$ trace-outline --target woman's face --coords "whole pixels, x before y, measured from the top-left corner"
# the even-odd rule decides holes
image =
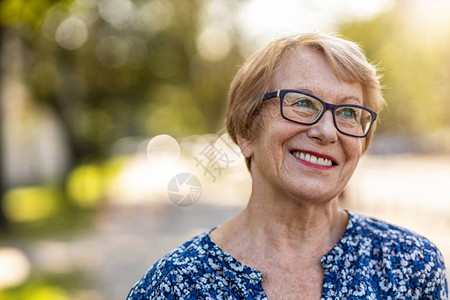
[[[327,111],[317,124],[309,126],[299,124],[283,119],[280,113],[280,106],[278,97],[264,103],[259,129],[253,141],[245,141],[248,145],[242,145],[245,156],[252,156],[251,168],[253,181],[257,184],[263,184],[272,189],[281,196],[286,193],[301,199],[316,201],[328,201],[334,198],[343,190],[354,171],[362,153],[363,139],[347,136],[338,132],[334,126],[331,111]],[[299,48],[286,55],[281,62],[274,83],[273,90],[284,89],[296,89],[306,91],[330,103],[337,104],[349,103],[363,105],[363,92],[360,84],[341,81],[337,79],[323,54],[307,48]],[[332,160],[332,166],[318,165],[314,158],[302,158],[307,155],[319,158]]]

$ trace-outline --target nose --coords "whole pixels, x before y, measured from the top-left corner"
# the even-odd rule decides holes
[[[310,127],[307,133],[310,138],[317,139],[322,144],[326,144],[333,143],[337,141],[337,130],[334,124],[333,117],[331,110],[327,110],[322,116],[320,120],[315,124]]]

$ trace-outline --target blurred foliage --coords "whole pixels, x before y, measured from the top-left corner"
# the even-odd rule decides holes
[[[30,1],[24,0],[4,0],[0,2],[0,17],[1,23],[5,25],[20,26],[25,26],[30,29],[34,29],[39,27],[42,23],[45,15],[49,7],[57,1],[34,0]]]
[[[103,190],[103,179],[101,171],[98,167],[91,165],[84,165],[76,168],[70,175],[67,182],[68,188],[68,195],[81,206],[87,207],[96,205],[98,200],[102,198]]]
[[[18,82],[26,91],[5,93],[18,99],[4,99],[10,110],[19,111],[19,122],[30,122],[32,115],[45,111],[55,119],[69,151],[66,173],[60,179],[38,178],[26,182],[30,187],[19,187],[10,191],[3,197],[3,181],[0,177],[0,200],[5,203],[0,206],[0,220],[4,208],[11,222],[37,222],[58,212],[58,203],[70,199],[76,207],[95,207],[104,196],[104,190],[111,172],[98,164],[108,164],[113,143],[125,136],[149,137],[163,133],[178,137],[215,131],[222,127],[228,84],[242,59],[235,42],[237,33],[233,26],[217,26],[215,34],[205,39],[203,21],[208,0],[152,0],[148,1],[134,0],[57,0],[6,0],[0,2],[0,55],[2,62],[0,73],[1,83],[11,89]],[[59,183],[62,195],[52,194],[47,187]],[[226,3],[231,7],[237,0]]]
[[[46,186],[34,186],[18,187],[10,189],[5,193],[2,204],[7,218],[12,222],[17,223],[40,223],[41,226],[50,221],[53,225],[52,219],[61,219],[65,218],[67,214],[73,213],[78,209],[87,209],[97,207],[100,201],[105,199],[107,188],[115,177],[120,171],[123,164],[126,160],[119,157],[108,161],[104,163],[92,163],[79,165],[72,170],[67,177],[66,190],[54,185]]]
[[[20,187],[9,190],[4,197],[4,205],[6,217],[13,222],[29,222],[47,218],[50,216],[58,213],[61,205],[61,200],[63,197],[62,191],[56,187],[37,186],[35,187]]]
[[[57,276],[49,274],[44,274],[35,272],[31,276],[28,281],[19,287],[14,287],[2,290],[0,290],[0,299],[5,300],[16,300],[21,299],[32,300],[59,300],[82,299],[91,300],[94,298],[90,298],[88,292],[84,297],[82,294],[78,296],[74,296],[81,287],[85,288],[89,288],[91,284],[90,284],[85,281],[92,280],[84,274],[77,272],[64,274],[60,274]]]
[[[33,284],[31,285],[27,285],[19,289],[15,289],[0,291],[1,299],[6,300],[20,299],[37,300],[67,300],[71,299],[66,291],[60,287],[49,285],[41,285]]]
[[[37,1],[9,0],[1,4],[1,22],[5,31],[4,43],[20,42],[19,52],[2,54],[6,56],[21,55],[21,73],[36,102],[51,109],[57,115],[69,140],[75,162],[107,157],[112,143],[121,137],[129,135],[152,136],[163,132],[175,136],[215,131],[222,123],[228,84],[241,58],[235,45],[230,45],[230,50],[222,59],[212,62],[199,55],[197,49],[197,40],[203,29],[200,23],[200,16],[204,2],[196,0],[180,1],[170,0],[130,1]],[[232,35],[233,29],[225,29]]]
[[[58,236],[65,235],[70,236],[79,235],[83,235],[90,232],[96,221],[97,211],[91,208],[78,207],[74,205],[70,205],[65,199],[59,199],[58,207],[59,209],[43,218],[25,222],[13,222],[10,226],[9,230],[5,232],[0,232],[0,240],[7,243],[8,240],[34,242],[40,239],[51,239]]]
[[[106,191],[108,186],[120,170],[121,167],[124,160],[120,158],[115,158],[103,164],[84,164],[77,167],[69,174],[67,181],[67,194],[72,203],[80,207],[88,208],[97,206],[100,200],[104,199],[106,195]]]
[[[407,1],[399,1],[393,9],[379,15],[373,19],[362,21],[352,21],[342,24],[338,29],[343,36],[360,44],[370,59],[379,65],[383,77],[384,95],[388,105],[381,115],[381,122],[376,134],[384,134],[386,133],[427,137],[433,131],[444,128],[450,129],[450,100],[448,96],[450,89],[448,83],[450,79],[450,59],[448,55],[450,51],[449,26],[432,26],[431,16],[421,17],[420,12],[409,9]]]

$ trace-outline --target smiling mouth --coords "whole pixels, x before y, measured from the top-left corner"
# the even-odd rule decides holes
[[[309,163],[312,164],[322,166],[329,167],[337,165],[333,160],[313,155],[313,154],[300,151],[292,150],[291,153],[293,155],[299,159]]]

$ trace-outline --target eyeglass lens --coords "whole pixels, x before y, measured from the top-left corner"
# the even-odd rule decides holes
[[[321,116],[324,106],[319,100],[304,94],[292,92],[287,92],[284,97],[282,108],[283,115],[287,118],[293,121],[306,124],[312,124]],[[340,131],[351,135],[362,136],[366,134],[369,129],[372,119],[370,112],[362,108],[347,106],[342,106],[334,110],[334,117],[336,125]]]

